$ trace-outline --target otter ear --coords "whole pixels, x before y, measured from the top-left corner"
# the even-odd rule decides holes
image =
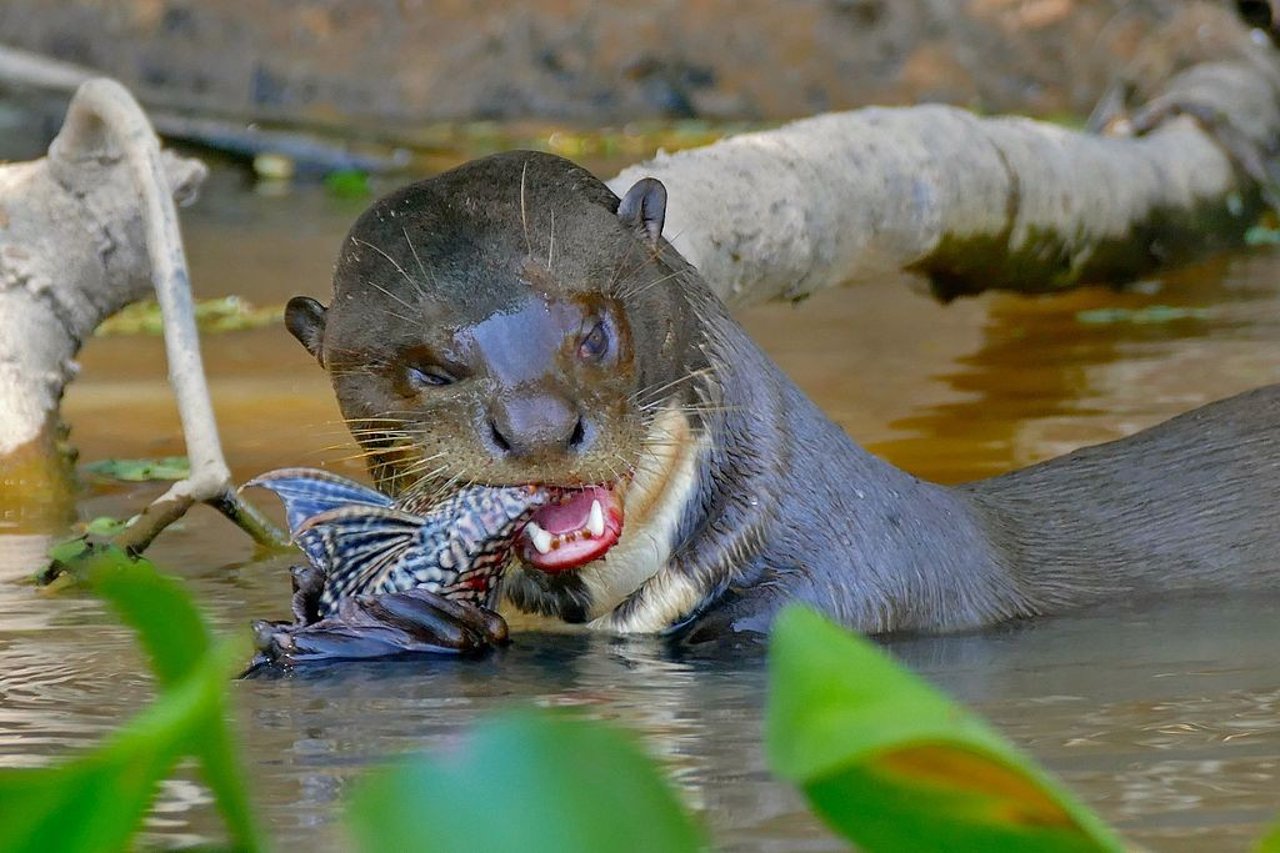
[[[620,203],[618,210],[618,216],[622,223],[642,234],[652,246],[656,246],[663,230],[667,200],[667,192],[664,185],[658,179],[647,177],[642,179],[632,186]]]
[[[322,346],[326,309],[321,303],[309,297],[299,296],[289,300],[285,312],[285,325],[297,340],[324,366]]]

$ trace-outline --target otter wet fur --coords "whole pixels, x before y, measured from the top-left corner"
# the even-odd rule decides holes
[[[802,600],[859,632],[961,630],[1064,610],[1110,597],[1280,587],[1280,385],[1209,405],[1130,437],[987,480],[950,488],[919,480],[863,450],[811,402],[752,341],[689,263],[662,237],[667,191],[654,179],[641,180],[620,200],[588,171],[553,155],[515,151],[475,161],[382,198],[358,219],[340,250],[331,306],[298,296],[287,307],[286,325],[330,374],[339,404],[380,488],[441,498],[469,485],[569,487],[582,497],[532,512],[501,582],[504,612],[535,613],[613,633],[668,633],[694,643],[742,631],[765,632],[784,603]],[[605,517],[609,536],[587,536]]]

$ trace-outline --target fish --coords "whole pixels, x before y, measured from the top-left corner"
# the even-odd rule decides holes
[[[312,566],[325,576],[317,608],[320,618],[335,616],[343,600],[364,595],[380,595],[422,588],[448,599],[494,609],[498,592],[497,580],[511,557],[514,541],[533,512],[551,499],[550,491],[532,486],[467,485],[439,502],[427,504],[415,496],[398,500],[348,478],[319,469],[295,467],[273,470],[250,480],[243,488],[260,487],[274,492],[284,505],[289,532]]]

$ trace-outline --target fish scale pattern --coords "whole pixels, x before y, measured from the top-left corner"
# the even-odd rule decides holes
[[[425,508],[411,500],[401,503],[358,483],[318,469],[290,468],[265,473],[246,484],[270,489],[284,501],[289,530],[312,564],[325,573],[326,579],[320,603],[321,616],[333,615],[342,599],[361,594],[386,594],[420,587],[449,598],[489,606],[496,589],[496,578],[510,557],[516,534],[534,510],[548,501],[546,491],[530,487],[467,486],[440,502]]]

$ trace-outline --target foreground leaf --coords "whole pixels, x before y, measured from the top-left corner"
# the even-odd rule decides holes
[[[1266,833],[1260,838],[1256,847],[1257,853],[1280,853],[1280,822],[1272,825]]]
[[[203,664],[211,646],[210,634],[191,598],[176,580],[159,574],[149,562],[131,559],[117,547],[94,553],[87,571],[96,592],[102,596],[125,623],[133,629],[149,657],[154,672],[162,687],[171,686]]]
[[[135,561],[116,548],[64,550],[64,557],[81,561],[77,568],[138,635],[155,671],[159,693],[155,701],[93,750],[53,768],[0,770],[0,851],[101,851],[125,849],[145,818],[158,787],[184,755],[196,756],[236,845],[249,850],[263,846],[254,821],[225,715],[225,689],[231,670],[246,653],[239,642],[215,645],[193,602],[178,581],[159,575],[147,561]]]
[[[220,698],[226,670],[222,666],[192,674],[90,752],[74,760],[47,769],[0,769],[0,851],[111,851],[125,849],[143,822],[160,784],[206,727],[210,706]],[[239,650],[222,649],[224,664],[239,657]]]
[[[212,637],[193,600],[177,580],[159,574],[149,562],[130,560],[117,550],[112,561],[102,561],[90,571],[96,588],[128,624],[134,628],[149,656],[160,686],[167,687],[201,667],[209,673]],[[216,690],[204,709],[205,719],[198,722],[198,735],[190,745],[190,753],[200,760],[203,779],[212,790],[219,809],[233,836],[249,846],[258,836],[231,732],[226,722],[227,709],[223,690]],[[213,673],[224,682],[230,671],[227,663],[213,664]],[[233,659],[242,661],[247,651],[239,647]]]
[[[703,848],[701,836],[656,767],[631,738],[610,727],[544,711],[528,711],[497,718],[477,727],[458,755],[414,759],[371,775],[356,792],[349,814],[354,834],[363,850],[466,851],[556,851],[562,853],[609,851],[695,851]]]
[[[767,714],[767,746],[773,770],[803,789],[815,810],[842,834],[867,851],[1121,851],[1118,839],[1096,818],[986,724],[895,663],[872,643],[838,628],[814,612],[796,606],[783,613],[775,624],[770,650],[771,681]]]

